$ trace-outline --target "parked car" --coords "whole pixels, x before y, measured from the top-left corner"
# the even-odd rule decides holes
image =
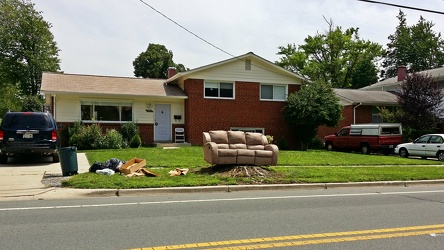
[[[430,158],[437,158],[441,161],[444,161],[444,134],[427,134],[418,138],[412,142],[408,143],[399,144],[395,149],[395,153],[400,155],[401,157],[418,156],[422,157],[423,159]]]
[[[7,112],[3,118],[0,127],[0,163],[4,164],[8,162],[8,157],[20,156],[34,154],[53,156],[53,162],[59,162],[59,157],[57,151],[59,144],[57,133],[57,125],[51,114],[47,112]]]
[[[402,126],[398,123],[381,123],[379,124],[354,124],[341,128],[337,133],[330,135],[324,137],[324,145],[327,150],[358,150],[365,154],[369,154],[372,151],[376,151],[381,152],[386,155],[392,153],[396,145],[403,142],[402,133]]]

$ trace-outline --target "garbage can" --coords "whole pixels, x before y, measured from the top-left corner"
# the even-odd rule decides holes
[[[70,176],[76,174],[78,174],[78,169],[77,154],[76,152],[77,148],[75,147],[64,147],[57,149],[58,153],[63,176]]]

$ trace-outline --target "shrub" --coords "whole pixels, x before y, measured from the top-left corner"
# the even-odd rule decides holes
[[[80,149],[97,149],[102,148],[104,143],[104,139],[101,132],[101,127],[97,124],[93,124],[86,126],[76,123],[71,128],[69,132],[71,134],[70,139],[70,145],[76,146]]]
[[[121,149],[122,147],[122,136],[119,132],[114,129],[110,129],[112,130],[107,130],[107,131],[104,137],[104,147],[110,149]]]
[[[139,130],[137,124],[134,122],[127,122],[129,123],[124,123],[121,128],[121,132],[123,140],[123,141],[127,142],[127,144],[131,141],[134,136],[139,134]]]
[[[130,147],[132,148],[136,148],[140,147],[142,142],[141,143],[141,139],[139,135],[137,134],[133,136],[129,144]]]

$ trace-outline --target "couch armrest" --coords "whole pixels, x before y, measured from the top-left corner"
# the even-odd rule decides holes
[[[212,164],[217,164],[218,162],[218,147],[216,143],[214,142],[208,142],[203,145],[204,155],[204,160],[209,163]]]
[[[274,166],[278,165],[277,164],[279,152],[279,150],[277,146],[278,145],[272,144],[268,144],[264,146],[265,151],[266,150],[269,150],[273,152],[272,157],[272,161],[271,165]]]

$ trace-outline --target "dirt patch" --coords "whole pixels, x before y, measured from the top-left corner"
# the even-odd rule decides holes
[[[215,175],[225,177],[260,177],[267,178],[274,177],[276,173],[273,171],[265,167],[255,166],[240,166],[226,165],[220,166],[216,165],[211,167],[201,169],[196,173],[201,174]]]

